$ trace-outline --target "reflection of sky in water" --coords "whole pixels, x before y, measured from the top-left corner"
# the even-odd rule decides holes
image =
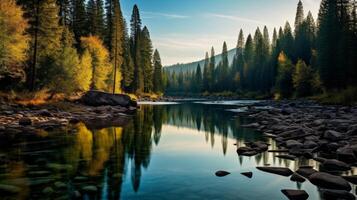
[[[9,147],[0,147],[0,155],[11,161],[0,165],[0,184],[6,184],[15,186],[21,189],[21,194],[13,195],[13,199],[26,199],[30,197],[34,199],[68,197],[76,190],[82,191],[84,186],[94,186],[98,187],[98,192],[91,195],[84,195],[88,199],[93,196],[99,199],[231,199],[253,200],[268,199],[287,199],[279,190],[283,189],[305,189],[309,194],[311,199],[319,199],[319,194],[315,186],[311,185],[308,181],[302,184],[291,182],[288,178],[259,171],[254,167],[267,165],[288,167],[295,171],[300,165],[310,165],[318,169],[318,164],[311,160],[302,160],[292,161],[276,158],[277,153],[270,153],[266,152],[253,157],[239,157],[236,152],[236,146],[243,146],[246,141],[265,140],[271,144],[270,149],[276,149],[275,142],[250,129],[244,129],[239,126],[250,122],[249,120],[235,117],[234,113],[225,111],[236,107],[227,105],[222,106],[214,105],[182,103],[170,105],[142,105],[140,110],[125,127],[113,127],[100,130],[90,130],[83,124],[79,124],[73,127],[77,130],[75,134],[65,134],[61,131],[57,133],[41,134],[37,137],[33,136]],[[219,178],[214,175],[217,170],[225,170],[233,173],[227,177]],[[50,196],[45,196],[42,191],[47,187],[52,187],[56,191]],[[65,183],[68,187],[64,189],[56,189],[54,183],[58,181]],[[37,180],[52,179],[49,183],[33,186]],[[253,178],[249,179],[239,173],[253,171]],[[51,172],[37,177],[38,172]],[[77,177],[86,179],[86,181],[79,182]],[[356,174],[352,170],[349,174]]]

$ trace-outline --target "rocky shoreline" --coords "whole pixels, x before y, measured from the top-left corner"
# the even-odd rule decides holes
[[[13,139],[19,136],[39,134],[43,131],[52,131],[56,129],[61,129],[65,130],[69,125],[82,122],[90,128],[97,129],[113,126],[121,126],[126,124],[130,117],[137,110],[136,102],[132,102],[129,97],[121,95],[114,96],[104,93],[94,92],[90,92],[75,102],[59,102],[45,105],[33,106],[23,106],[18,104],[2,102],[0,106],[0,137],[4,138]],[[2,140],[8,142],[10,140]]]
[[[239,113],[239,115],[253,119],[254,123],[242,125],[243,127],[254,129],[263,133],[265,137],[273,138],[276,142],[279,149],[275,150],[269,150],[269,144],[261,141],[255,142],[248,142],[243,146],[237,147],[237,153],[241,156],[253,156],[266,151],[274,153],[278,152],[277,157],[290,160],[295,160],[302,157],[309,159],[313,159],[320,163],[320,168],[316,170],[309,166],[302,166],[295,172],[291,172],[289,168],[257,167],[260,171],[286,176],[291,176],[291,180],[299,182],[305,181],[305,178],[321,189],[321,193],[324,198],[331,199],[355,199],[355,196],[349,192],[352,188],[350,184],[357,184],[357,176],[343,176],[344,173],[357,166],[357,107],[331,106],[323,106],[311,101],[290,101],[282,102],[268,101],[270,102],[260,103],[248,107],[247,112]],[[306,191],[298,191],[286,192],[284,189],[283,193],[290,199],[307,199]],[[257,109],[264,106],[267,109]],[[297,197],[302,196],[302,198],[294,198],[294,194]]]

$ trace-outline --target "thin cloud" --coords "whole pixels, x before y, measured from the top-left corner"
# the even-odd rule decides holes
[[[210,13],[206,15],[209,17],[213,17],[217,18],[226,19],[234,21],[245,22],[253,23],[263,25],[268,25],[269,23],[257,20],[247,18],[237,17],[239,16],[227,15],[214,13]]]
[[[164,17],[170,19],[185,19],[189,18],[189,16],[176,14],[170,13],[153,12],[146,12],[144,11],[142,12],[145,18],[151,18]]]

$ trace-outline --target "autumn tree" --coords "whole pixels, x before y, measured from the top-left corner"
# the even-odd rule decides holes
[[[9,0],[0,3],[0,81],[7,76],[14,78],[24,79],[24,62],[27,58],[26,52],[28,48],[29,38],[25,31],[28,26],[27,21],[23,17],[23,10],[18,6],[14,0]]]

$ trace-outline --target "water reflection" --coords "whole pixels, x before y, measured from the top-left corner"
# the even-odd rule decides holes
[[[239,183],[244,191],[239,192],[242,199],[250,199],[254,196],[267,191],[258,188],[272,177],[254,170],[256,165],[284,166],[295,170],[302,165],[309,165],[318,168],[317,163],[311,160],[302,160],[292,161],[276,158],[277,153],[270,153],[266,152],[253,157],[238,157],[235,152],[236,146],[243,146],[246,141],[265,140],[271,144],[271,149],[276,149],[276,143],[272,140],[264,138],[260,134],[250,130],[241,128],[240,125],[249,122],[249,120],[234,117],[232,113],[224,111],[230,107],[222,107],[218,105],[178,104],[176,105],[142,106],[139,112],[123,127],[112,127],[98,130],[89,128],[84,124],[80,123],[67,130],[62,130],[52,133],[42,133],[35,137],[33,136],[9,147],[0,148],[0,192],[10,199],[69,199],[73,198],[98,199],[165,199],[172,199],[180,195],[185,199],[194,199],[204,196],[208,199],[224,198],[229,199],[235,199],[237,190],[234,185]],[[213,175],[217,167],[225,167],[233,171],[238,169],[253,171],[258,174],[257,183],[253,186],[236,176],[232,175],[229,186],[222,184],[217,186],[217,179]],[[293,183],[288,180],[274,177],[278,184],[293,188],[306,188],[313,193],[312,199],[319,199],[315,187],[308,183],[300,184]],[[278,189],[268,193],[271,199],[283,199]],[[217,197],[218,188],[224,187],[226,192]],[[252,193],[248,193],[252,188],[259,189]],[[259,195],[254,197],[259,200]]]

